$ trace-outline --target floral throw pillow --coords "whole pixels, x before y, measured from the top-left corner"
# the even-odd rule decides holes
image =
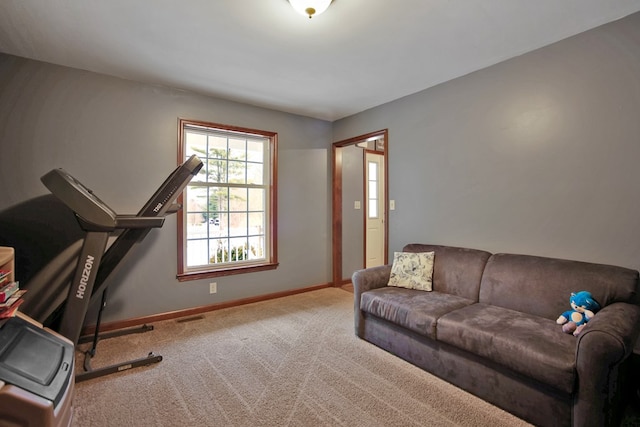
[[[426,291],[432,291],[432,281],[434,257],[434,252],[422,252],[418,253],[402,252],[395,252],[390,278],[388,286],[400,287]]]

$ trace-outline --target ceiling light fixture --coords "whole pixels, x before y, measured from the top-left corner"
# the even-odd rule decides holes
[[[333,0],[289,0],[291,5],[297,12],[310,18],[319,15],[325,11],[329,6]]]

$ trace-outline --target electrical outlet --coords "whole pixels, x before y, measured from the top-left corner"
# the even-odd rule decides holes
[[[217,291],[217,283],[215,282],[211,282],[209,285],[209,290],[210,294],[215,294]]]

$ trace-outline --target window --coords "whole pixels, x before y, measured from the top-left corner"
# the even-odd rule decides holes
[[[182,195],[181,202],[183,208],[178,227],[178,280],[187,280],[277,268],[276,233],[276,202],[277,134],[268,132],[195,121],[180,120],[179,155],[180,163],[195,153],[205,165],[187,186]]]
[[[367,182],[368,186],[367,190],[368,206],[368,215],[369,219],[378,219],[378,207],[379,203],[378,196],[378,181],[379,177],[378,170],[378,163],[374,161],[367,161],[368,172],[367,175]]]

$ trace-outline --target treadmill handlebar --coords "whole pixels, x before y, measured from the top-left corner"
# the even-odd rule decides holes
[[[143,217],[132,215],[117,215],[115,228],[122,229],[149,228],[159,228],[163,226],[165,218],[163,217]]]
[[[70,208],[87,223],[103,228],[115,228],[117,214],[96,196],[91,190],[86,187],[63,169],[58,169],[54,169],[41,177],[41,181],[50,191]]]

